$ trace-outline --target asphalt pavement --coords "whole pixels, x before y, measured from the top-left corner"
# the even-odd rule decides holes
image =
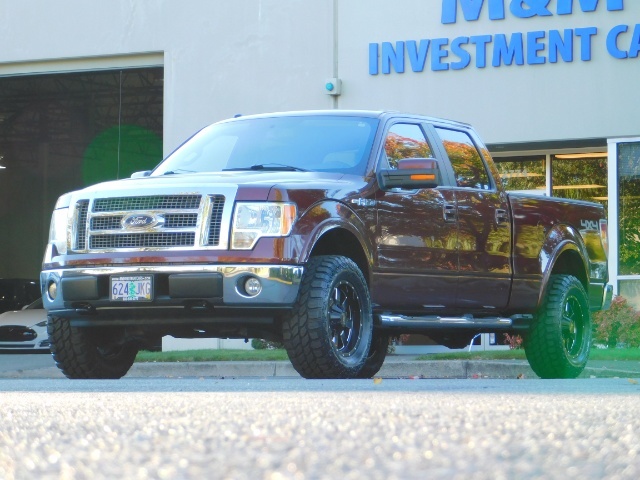
[[[417,360],[416,355],[389,355],[377,377],[385,378],[432,378],[436,379],[459,378],[501,378],[510,379],[523,378],[534,379],[538,378],[525,360],[506,360]],[[222,378],[245,377],[299,377],[289,361],[227,361],[223,362],[171,362],[135,363],[126,378],[146,378],[213,377]],[[30,355],[0,354],[0,378],[63,378],[63,374],[58,369],[49,355]],[[640,361],[590,361],[580,378],[640,378]]]

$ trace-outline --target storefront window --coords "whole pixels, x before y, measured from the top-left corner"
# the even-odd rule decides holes
[[[495,158],[496,165],[501,175],[502,182],[506,190],[511,191],[515,191],[545,195],[546,169],[546,156],[524,156],[522,157]]]
[[[635,275],[640,274],[640,143],[618,143],[618,176],[619,202],[618,206],[619,222],[619,275]]]
[[[572,154],[552,155],[552,185],[553,197],[590,201],[601,203],[607,208],[607,153],[585,153],[583,154]]]

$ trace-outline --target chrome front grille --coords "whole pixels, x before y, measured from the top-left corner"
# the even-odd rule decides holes
[[[150,210],[160,209],[165,210],[192,209],[197,209],[200,203],[201,195],[168,195],[166,196],[137,196],[117,198],[106,198],[94,200],[92,212],[108,212],[127,211]]]
[[[233,202],[227,203],[225,194],[179,194],[177,195],[123,196],[108,198],[82,199],[75,202],[75,209],[71,251],[81,253],[120,250],[152,250],[196,248],[227,248],[229,227]]]
[[[129,234],[101,235],[91,236],[90,241],[90,249],[114,249],[137,248],[162,248],[182,246],[187,247],[194,247],[195,233],[191,232],[179,232],[177,233],[141,233]]]

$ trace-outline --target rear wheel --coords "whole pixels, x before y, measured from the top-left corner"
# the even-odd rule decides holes
[[[132,365],[138,352],[138,348],[132,342],[123,342],[123,332],[118,329],[92,328],[80,328],[71,326],[69,318],[49,317],[47,326],[51,347],[51,351],[57,366],[70,379],[118,379],[125,375]]]
[[[366,282],[357,265],[350,259],[340,256],[318,256],[310,259],[305,269],[297,301],[292,314],[283,322],[283,337],[286,350],[294,368],[305,378],[356,378],[367,360],[373,332],[373,327],[370,298]]]
[[[589,356],[591,337],[591,319],[587,295],[582,285],[576,277],[569,275],[551,275],[545,299],[525,340],[525,350],[527,358],[534,372],[542,378],[576,378],[585,367]]]

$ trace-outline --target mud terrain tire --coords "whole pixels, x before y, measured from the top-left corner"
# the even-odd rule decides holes
[[[525,350],[527,358],[534,372],[542,378],[576,378],[585,368],[589,356],[592,330],[588,299],[583,286],[576,277],[569,275],[551,275],[545,298],[528,334],[525,339]]]
[[[357,378],[367,360],[373,333],[372,311],[368,287],[363,275],[355,263],[346,257],[329,255],[312,257],[306,266],[297,300],[291,315],[286,318],[283,324],[283,332],[284,344],[291,362],[298,373],[305,378]]]
[[[131,367],[139,350],[131,343],[120,344],[109,339],[115,338],[109,330],[94,328],[80,328],[71,326],[69,319],[49,316],[47,326],[52,354],[58,368],[70,379],[118,379],[125,375]]]

